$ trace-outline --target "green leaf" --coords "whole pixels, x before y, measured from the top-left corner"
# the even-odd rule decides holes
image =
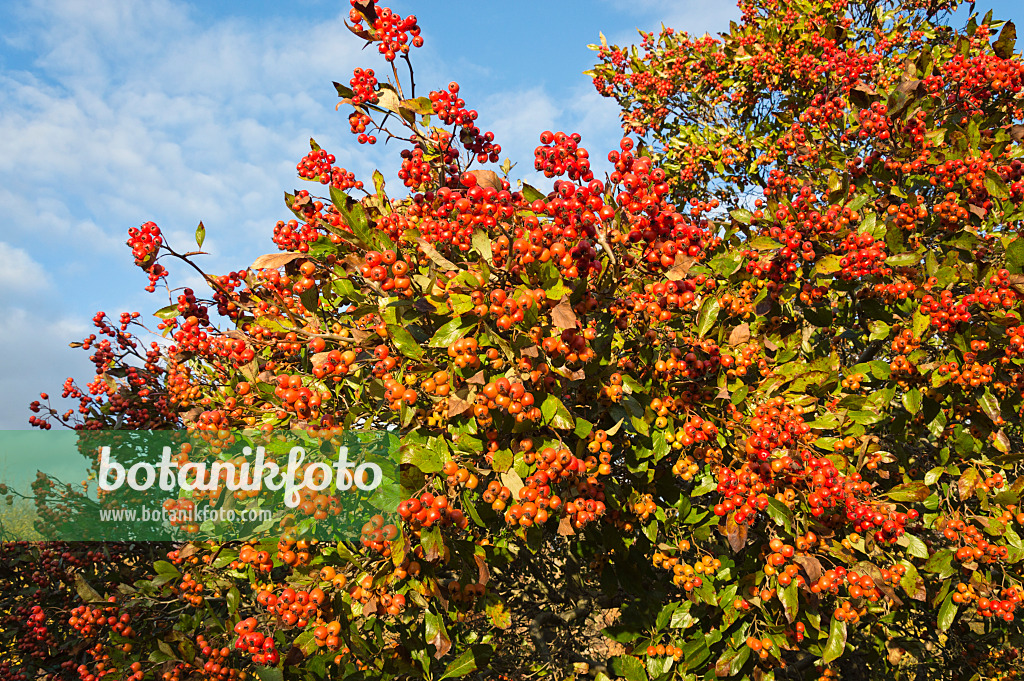
[[[470,648],[448,665],[440,679],[457,678],[464,676],[476,670],[478,666],[474,650]]]
[[[958,610],[958,605],[952,601],[953,593],[949,593],[944,600],[941,606],[938,615],[937,624],[939,632],[948,630],[954,619]]]
[[[631,655],[621,655],[611,659],[612,669],[617,676],[624,678],[628,681],[649,681],[642,662],[639,658]]]
[[[702,338],[712,327],[716,321],[720,308],[719,302],[716,297],[708,296],[702,304],[698,314],[697,325],[697,335]]]
[[[387,324],[388,334],[392,341],[400,352],[407,357],[414,359],[419,359],[423,357],[424,353],[423,349],[405,327],[395,324]]]
[[[201,220],[198,225],[195,233],[195,237],[197,246],[201,248],[205,240],[206,233],[205,226]]]
[[[541,406],[541,411],[545,420],[553,428],[565,430],[573,428],[573,420],[569,412],[561,401],[553,395],[549,394],[545,399]]]
[[[910,414],[916,414],[920,412],[922,401],[922,394],[918,388],[910,388],[902,397],[902,404]]]
[[[903,253],[890,256],[886,259],[886,263],[895,267],[907,267],[915,265],[920,262],[921,256],[916,253],[910,252],[908,253]]]
[[[715,673],[718,678],[736,676],[750,657],[751,650],[748,646],[744,645],[737,650],[727,648],[715,666]]]
[[[472,246],[475,251],[480,254],[484,261],[489,264],[493,264],[493,256],[490,237],[484,230],[477,230],[473,232],[472,241]]]
[[[897,486],[890,491],[886,496],[895,501],[908,502],[919,502],[924,500],[931,493],[927,485],[920,481],[916,481]]]
[[[255,670],[257,676],[259,677],[260,681],[284,681],[283,671],[279,669],[270,667],[256,667]]]
[[[900,537],[900,545],[905,544],[909,553],[916,557],[927,560],[930,554],[924,541],[916,536],[909,534],[905,534]]]
[[[750,225],[753,218],[752,212],[746,209],[740,208],[730,212],[731,217],[735,220],[745,225]]]
[[[473,325],[464,325],[464,321],[459,316],[449,321],[437,331],[428,343],[429,347],[438,348],[446,348],[465,335],[471,329]]]
[[[531,185],[524,183],[523,186],[522,193],[524,198],[527,202],[532,203],[537,200],[543,200],[547,197]]]
[[[765,510],[771,519],[777,524],[781,526],[785,525],[787,522],[793,518],[793,512],[781,501],[772,497],[768,498],[768,504]]]
[[[1009,192],[1005,183],[994,169],[989,169],[986,173],[984,181],[984,186],[988,193],[999,199],[1004,199],[1009,196]]]
[[[845,648],[847,637],[847,627],[846,622],[834,617],[831,622],[828,640],[822,654],[822,662],[826,664],[842,656]]]
[[[1014,22],[1007,20],[993,46],[996,55],[1002,59],[1010,59],[1014,56],[1016,34]]]
[[[179,313],[178,304],[173,304],[164,307],[154,312],[154,316],[164,320],[168,320],[176,317]]]
[[[779,592],[780,600],[783,606],[786,617],[789,622],[794,622],[799,609],[799,599],[797,586],[796,582],[791,582]]]

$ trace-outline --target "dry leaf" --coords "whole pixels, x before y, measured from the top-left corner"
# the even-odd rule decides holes
[[[502,484],[510,490],[511,494],[511,498],[515,500],[519,499],[519,492],[524,486],[523,480],[514,469],[510,469],[510,470],[500,474]]]
[[[575,329],[577,326],[577,318],[569,300],[569,296],[565,296],[551,311],[552,321],[556,328],[563,329]]]
[[[575,534],[575,530],[573,529],[571,521],[568,516],[563,516],[560,520],[557,530],[557,534],[561,536],[569,536]]]
[[[250,269],[276,269],[296,259],[304,259],[309,257],[308,255],[299,253],[276,253],[274,254],[268,254],[259,256],[250,267]]]
[[[749,324],[744,323],[734,328],[730,333],[728,341],[729,345],[734,346],[740,345],[749,341],[750,337],[750,329]]]
[[[459,415],[469,410],[472,406],[472,401],[475,393],[464,388],[449,396],[448,401],[448,417],[451,418]]]
[[[667,271],[666,278],[670,281],[677,281],[685,278],[693,264],[696,262],[696,258],[686,255],[676,255],[676,264]]]
[[[502,190],[501,180],[497,173],[491,170],[473,170],[468,173],[476,177],[478,185],[484,187],[490,187],[500,191]]]

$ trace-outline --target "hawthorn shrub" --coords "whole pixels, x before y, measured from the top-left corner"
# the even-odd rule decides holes
[[[275,252],[225,275],[204,275],[212,293],[179,290],[157,315],[166,343],[140,346],[137,314],[95,317],[98,334],[87,339],[98,373],[85,390],[68,380],[62,396],[79,400],[78,416],[35,402],[33,423],[89,429],[324,430],[371,425],[400,431],[404,489],[399,532],[358,543],[267,540],[148,545],[5,544],[1,679],[97,679],[580,678],[644,680],[714,678],[1018,678],[1021,640],[1021,411],[1024,406],[1024,299],[1022,65],[1012,24],[974,17],[962,30],[949,27],[955,0],[741,1],[742,21],[718,38],[644,33],[639,47],[595,46],[594,84],[619,102],[627,135],[607,156],[615,172],[597,179],[579,134],[540,131],[534,167],[556,181],[547,193],[515,181],[500,161],[499,141],[480,128],[457,83],[417,94],[408,52],[422,42],[415,18],[353,0],[352,31],[384,55],[385,70],[358,69],[337,89],[359,143],[397,142],[405,191],[387,193],[379,171],[365,186],[314,142],[296,170],[311,186],[285,194],[292,217],[274,225]],[[153,291],[170,276],[166,265],[201,269],[149,223],[130,231],[129,244]]]

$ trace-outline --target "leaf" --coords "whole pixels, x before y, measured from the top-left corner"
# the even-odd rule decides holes
[[[996,55],[1002,59],[1011,59],[1014,55],[1016,35],[1015,26],[1012,21],[1007,21],[993,46]]]
[[[1000,411],[1000,406],[996,397],[986,388],[983,394],[979,400],[979,404],[988,418],[995,423],[1001,418]]]
[[[711,328],[717,319],[720,308],[719,300],[716,297],[710,296],[702,303],[698,316],[696,329],[698,337],[703,337]]]
[[[831,621],[829,637],[822,654],[822,663],[827,664],[840,657],[844,653],[847,637],[847,627],[846,622],[834,617]]]
[[[473,326],[465,326],[461,317],[455,317],[441,327],[437,331],[428,343],[429,347],[438,348],[446,348],[465,335],[465,333]]]
[[[741,208],[730,211],[730,216],[738,222],[745,225],[749,225],[753,218],[752,212],[746,209]]]
[[[749,324],[743,323],[731,330],[728,340],[729,345],[734,346],[742,345],[750,340],[750,329]]]
[[[551,311],[552,322],[557,329],[577,329],[577,318],[574,311],[568,296],[565,296]]]
[[[984,186],[987,192],[996,198],[1003,199],[1009,196],[1009,192],[1005,183],[995,170],[989,169],[986,173],[984,180]]]
[[[291,252],[286,253],[278,253],[262,255],[257,258],[250,267],[250,269],[276,269],[292,261],[299,259],[304,259],[308,257],[306,254]]]
[[[718,678],[736,676],[750,657],[751,650],[748,646],[744,645],[737,650],[727,649],[715,665],[715,673]]]
[[[742,524],[735,522],[735,514],[731,514],[727,517],[725,533],[733,552],[737,553],[745,547],[747,539],[748,529],[747,524]]]
[[[485,605],[485,613],[488,617],[493,625],[500,629],[508,629],[511,625],[512,621],[511,614],[504,602],[494,596],[493,599]]]
[[[788,622],[792,623],[795,619],[799,609],[799,601],[798,590],[796,582],[791,582],[778,593]]]
[[[473,232],[472,241],[472,246],[475,251],[479,253],[483,260],[489,264],[493,264],[493,256],[490,238],[486,232],[482,230],[477,230]]]
[[[404,326],[396,324],[387,324],[388,334],[398,350],[407,357],[414,359],[419,359],[423,357],[424,353],[423,349]]]
[[[502,183],[501,179],[495,171],[491,170],[476,170],[468,171],[470,175],[476,176],[478,186],[490,188],[500,191],[502,190]]]
[[[915,265],[920,262],[921,256],[916,253],[911,252],[892,255],[886,259],[885,263],[897,267],[907,267]]]
[[[695,262],[696,264],[696,258],[688,255],[681,255],[677,254],[675,257],[675,263],[666,273],[666,278],[670,281],[678,281],[684,279]]]
[[[420,97],[413,99],[405,99],[401,101],[400,106],[405,109],[421,115],[429,115],[433,113],[433,105],[428,97]]]
[[[86,603],[95,603],[104,601],[102,596],[89,584],[81,573],[76,573],[74,579],[74,583],[76,591],[81,600]]]
[[[612,658],[611,663],[612,669],[617,676],[624,678],[628,681],[649,681],[642,662],[638,657],[631,655],[621,655]]]
[[[927,485],[920,481],[916,481],[897,486],[889,492],[886,496],[894,501],[909,502],[919,502],[927,498],[930,493]]]
[[[523,481],[519,474],[513,469],[507,471],[500,474],[502,485],[508,488],[511,494],[511,499],[515,500],[519,500],[519,491],[525,486]]]
[[[171,304],[156,311],[153,315],[159,318],[165,320],[171,319],[177,316],[179,312],[178,304]]]
[[[284,678],[282,670],[271,667],[256,667],[255,672],[261,681],[283,681]]]
[[[476,670],[478,667],[475,654],[471,647],[448,665],[440,679],[457,678],[464,676]]]
[[[945,598],[939,610],[937,621],[937,626],[939,631],[944,631],[948,630],[954,619],[958,610],[958,605],[952,599],[953,593],[949,593]]]
[[[981,483],[981,477],[976,468],[970,467],[961,476],[957,485],[959,494],[961,501],[965,501],[973,495],[975,490]]]
[[[545,200],[545,195],[531,185],[524,183],[523,186],[522,193],[525,200],[529,203],[539,200]]]
[[[910,414],[916,414],[920,412],[923,396],[919,389],[915,388],[910,388],[902,397],[902,404]]]
[[[197,246],[201,248],[205,240],[206,232],[205,227],[202,221],[200,221],[196,230],[195,235]]]
[[[541,406],[541,412],[546,422],[552,427],[558,429],[567,430],[573,428],[573,421],[570,414],[562,402],[558,398],[553,395],[549,394],[545,399]]]

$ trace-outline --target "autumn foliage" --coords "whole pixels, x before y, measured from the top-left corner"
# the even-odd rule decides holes
[[[742,0],[742,20],[716,39],[665,30],[630,48],[595,44],[594,87],[619,103],[626,135],[617,149],[600,151],[615,170],[602,178],[579,134],[539,130],[534,168],[555,182],[540,189],[518,182],[456,82],[419,94],[398,66],[422,41],[415,18],[353,0],[352,32],[378,46],[386,62],[335,84],[357,142],[392,140],[405,190],[385,189],[383,173],[359,182],[314,142],[296,169],[306,188],[286,193],[287,218],[272,227],[276,251],[225,275],[205,275],[210,291],[173,290],[156,329],[167,341],[144,347],[136,336],[141,316],[96,317],[97,335],[85,340],[98,372],[85,389],[66,382],[62,396],[79,400],[77,414],[35,402],[33,423],[90,429],[307,430],[319,432],[368,424],[400,430],[404,490],[397,529],[371,528],[361,544],[277,537],[249,542],[106,546],[3,544],[2,679],[193,679],[623,678],[632,681],[705,678],[1010,679],[1020,676],[1024,507],[1020,416],[1024,407],[1024,110],[1024,69],[1012,24],[974,15],[964,28],[949,27],[956,0]],[[134,256],[153,291],[196,264],[149,223],[129,233]]]

